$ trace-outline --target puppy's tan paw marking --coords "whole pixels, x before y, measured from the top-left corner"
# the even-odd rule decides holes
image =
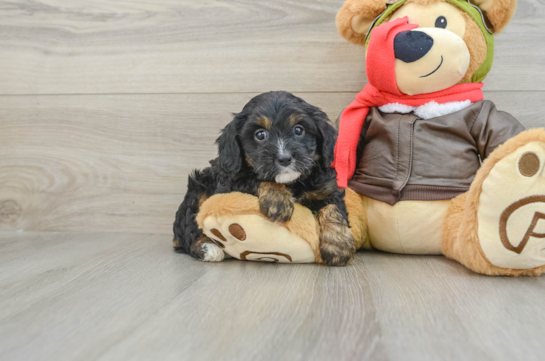
[[[535,153],[531,152],[526,152],[521,158],[519,162],[519,170],[522,175],[526,177],[532,177],[537,174],[540,168],[540,159]]]
[[[243,227],[236,223],[234,223],[229,226],[229,231],[232,236],[240,241],[245,241],[246,239],[246,233],[243,228]]]
[[[289,199],[276,199],[269,197],[260,198],[260,210],[270,221],[275,222],[277,221],[282,223],[286,222],[290,220],[294,211],[294,207],[293,202]]]
[[[264,182],[260,186],[258,197],[259,199],[260,211],[271,221],[275,222],[277,221],[283,223],[290,220],[294,211],[294,206],[291,192],[282,184]]]

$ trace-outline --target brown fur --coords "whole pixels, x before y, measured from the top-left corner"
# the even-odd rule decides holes
[[[331,194],[337,190],[337,185],[336,180],[333,179],[332,181],[328,183],[322,188],[318,190],[310,192],[305,193],[302,198],[302,199],[311,201],[314,200],[323,200],[329,198]]]
[[[484,11],[485,18],[488,20],[489,26],[494,33],[498,33],[502,31],[512,18],[515,12],[517,5],[517,0],[493,0],[491,6],[488,6],[491,0],[473,0],[478,6],[482,6],[482,10]]]
[[[245,158],[246,162],[250,167],[254,168],[254,164],[252,160],[247,155]]]
[[[482,32],[475,22],[468,14],[461,10],[460,10],[465,21],[466,27],[463,39],[467,46],[470,54],[470,64],[468,69],[462,80],[463,81],[470,79],[483,63],[485,61],[487,53],[487,48],[486,41]]]
[[[343,266],[349,263],[353,258],[355,250],[354,238],[347,223],[335,205],[331,204],[320,210],[317,217],[319,232],[321,257],[328,265],[337,266]]]
[[[264,116],[261,116],[261,117],[257,119],[256,124],[257,124],[266,129],[270,129],[272,125],[272,120]]]
[[[219,245],[219,246],[223,248],[225,247],[214,240],[213,240],[209,238],[205,235],[201,234],[197,240],[191,245],[192,251],[198,255],[202,260],[204,257],[204,253],[203,244],[208,243]]]
[[[199,200],[199,207],[203,205],[202,204],[210,197],[208,195],[204,195],[200,197]]]
[[[301,119],[301,115],[299,114],[293,114],[289,117],[289,121],[292,126],[296,125]]]
[[[258,192],[259,203],[261,212],[271,221],[277,221],[281,223],[287,222],[291,217],[294,210],[291,191],[283,184],[268,182],[262,182]]]
[[[342,36],[349,41],[357,45],[365,45],[366,34],[357,34],[352,28],[352,18],[359,14],[365,14],[366,20],[372,21],[383,12],[388,1],[384,0],[354,0],[352,1],[346,1],[336,16],[336,22],[337,28],[341,36]]]
[[[478,213],[482,185],[496,164],[501,160],[522,146],[534,141],[545,142],[545,131],[541,129],[533,129],[522,133],[499,147],[484,161],[473,182],[469,191],[465,194],[454,199],[444,222],[442,240],[442,251],[448,257],[458,261],[474,271],[482,274],[491,275],[518,276],[539,276],[545,271],[545,266],[529,269],[514,269],[497,267],[489,262],[480,246],[478,235]]]

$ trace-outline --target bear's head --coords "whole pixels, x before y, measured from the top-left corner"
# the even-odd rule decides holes
[[[384,0],[347,0],[337,15],[337,27],[341,35],[352,43],[367,46],[374,28],[388,22],[401,18],[408,17],[408,23],[418,25],[417,28],[397,34],[394,41],[395,63],[395,78],[399,91],[408,95],[426,94],[446,89],[459,83],[472,82],[481,82],[491,69],[494,51],[494,41],[493,34],[502,30],[512,18],[518,0],[460,0],[400,0],[388,3]]]

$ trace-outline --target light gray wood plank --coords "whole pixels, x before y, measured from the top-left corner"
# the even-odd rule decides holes
[[[545,92],[519,92],[515,91],[503,92],[491,92],[485,91],[484,94],[485,99],[494,102],[498,110],[505,111],[511,114],[521,122],[527,129],[534,128],[541,128],[545,127]]]
[[[231,121],[233,112],[239,112],[254,94],[212,95],[100,96],[40,96],[0,97],[0,225],[0,230],[102,231],[170,234],[174,215],[185,194],[187,175],[192,169],[206,167],[217,152],[214,143],[221,128]],[[335,114],[350,101],[351,94],[309,94],[304,97],[331,113]]]
[[[231,120],[231,112],[238,112],[254,94],[200,94],[192,95],[14,96],[0,96],[0,230],[48,231],[157,233],[170,234],[174,215],[185,194],[187,175],[192,169],[206,167],[208,160],[216,156],[215,140],[221,128]],[[542,99],[544,93],[527,93],[523,92],[497,93],[486,93],[486,97],[496,101],[499,108],[513,113],[527,126],[545,126],[545,111]],[[322,107],[333,120],[354,99],[355,93],[305,93],[298,94],[311,103]]]
[[[120,2],[75,0],[68,2],[60,0],[19,1],[2,0],[0,4],[0,94],[81,94],[126,93],[261,92],[273,89],[289,89],[300,92],[360,91],[366,81],[363,48],[350,44],[337,34],[334,19],[344,0],[252,1],[208,0],[159,0],[151,2],[132,0]],[[489,90],[545,90],[545,51],[542,46],[545,29],[545,3],[541,0],[519,1],[519,8],[512,23],[496,40],[496,63],[486,83]]]
[[[536,330],[545,330],[545,319],[541,317],[541,299],[545,290],[543,277],[533,278],[511,278],[489,277],[476,274],[456,262],[440,256],[430,257],[425,256],[373,255],[363,259],[369,280],[386,350],[391,359],[416,360],[499,360],[516,359],[539,360],[543,358],[544,345],[536,334]]]
[[[170,238],[165,235],[77,234],[0,233],[0,274],[8,273],[0,281],[0,360],[180,360],[279,360],[461,360],[541,360],[545,347],[540,336],[545,328],[545,314],[541,312],[545,290],[545,278],[497,278],[477,275],[444,257],[391,255],[379,253],[359,253],[353,265],[342,269],[313,265],[277,265],[230,260],[217,264],[206,264],[172,252]]]

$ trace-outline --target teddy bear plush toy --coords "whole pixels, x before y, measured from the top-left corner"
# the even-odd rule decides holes
[[[369,82],[340,116],[334,164],[339,187],[346,188],[346,202],[351,230],[358,249],[373,249],[402,254],[444,254],[476,272],[489,275],[538,276],[545,270],[545,129],[526,130],[518,121],[483,98],[482,82],[491,68],[494,55],[494,34],[502,30],[510,20],[516,8],[516,0],[402,0],[390,3],[380,0],[347,0],[337,15],[337,26],[340,34],[352,43],[366,47],[366,69]],[[316,222],[310,210],[297,204],[291,220],[281,224],[270,222],[260,213],[257,197],[238,193],[217,194],[203,203],[197,221],[207,236],[222,243],[227,254],[239,259],[294,263],[301,262],[321,262]]]

